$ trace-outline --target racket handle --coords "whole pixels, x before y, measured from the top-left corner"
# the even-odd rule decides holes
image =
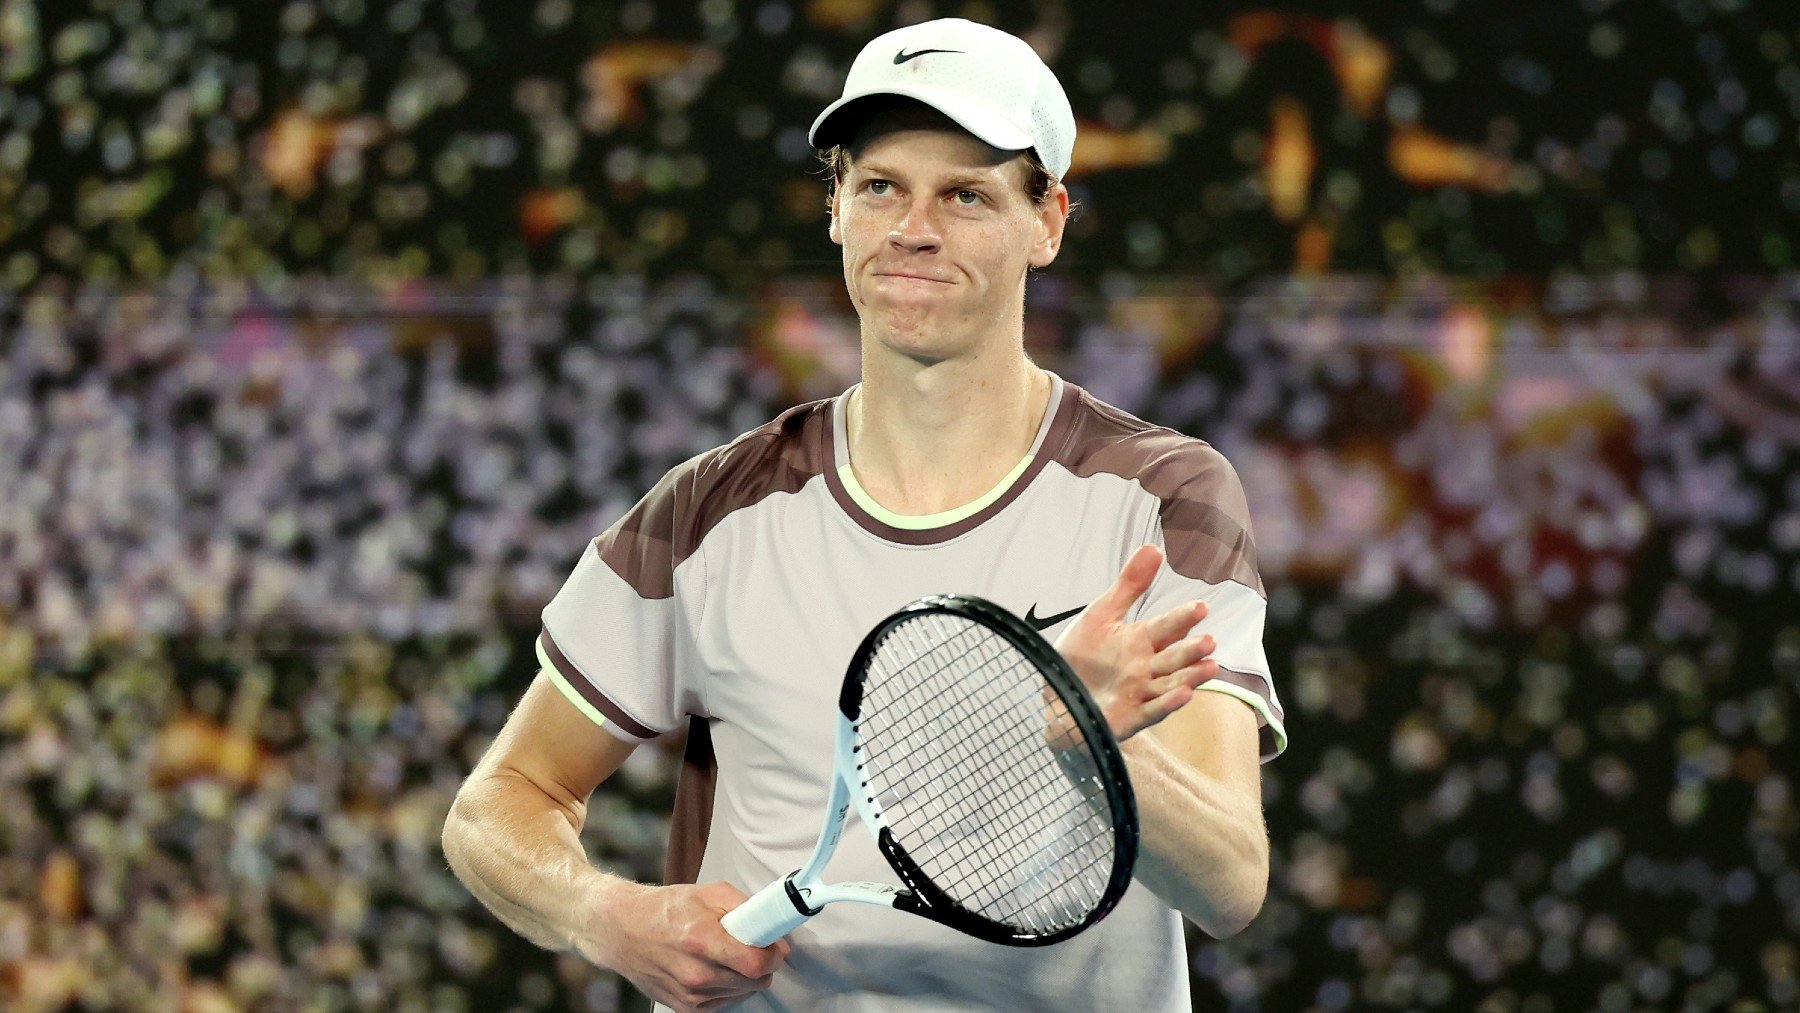
[[[801,906],[802,902],[791,888],[791,874],[766,886],[741,905],[723,916],[721,924],[733,937],[748,945],[759,947],[767,946],[786,935],[811,917],[818,909],[805,910]]]

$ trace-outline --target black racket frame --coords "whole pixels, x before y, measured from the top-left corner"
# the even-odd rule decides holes
[[[1005,608],[973,595],[946,594],[924,597],[898,610],[873,628],[860,644],[848,668],[839,699],[839,711],[854,725],[859,719],[867,673],[877,647],[892,628],[926,614],[948,614],[979,624],[1004,637],[1030,661],[1062,700],[1083,737],[1103,781],[1113,820],[1116,858],[1101,900],[1083,921],[1048,934],[1025,932],[965,909],[948,896],[903,849],[886,826],[876,834],[878,847],[907,889],[895,899],[894,906],[987,941],[1021,947],[1047,946],[1070,938],[1101,920],[1120,902],[1131,882],[1139,843],[1137,810],[1128,770],[1120,746],[1082,682],[1059,653],[1042,636]],[[859,769],[853,790],[868,793],[871,788]]]

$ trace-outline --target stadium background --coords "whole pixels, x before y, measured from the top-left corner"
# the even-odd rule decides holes
[[[1267,907],[1242,936],[1192,947],[1200,1009],[1778,1009],[1800,1004],[1794,705],[1800,682],[1800,285],[1792,225],[1800,206],[1800,34],[1786,0],[1609,0],[1200,6],[762,0],[653,3],[96,0],[83,4],[0,0],[0,1003],[14,1009],[613,1009],[639,1001],[610,974],[524,945],[481,909],[446,871],[436,837],[451,796],[531,676],[535,617],[585,544],[673,464],[853,377],[856,339],[804,130],[864,40],[897,23],[960,13],[1027,35],[1061,75],[1083,127],[1070,186],[1081,205],[1064,256],[1030,284],[1027,342],[1038,361],[1138,414],[1214,442],[1237,464],[1249,493],[1271,608],[1267,638],[1294,745],[1264,772],[1275,865]],[[596,799],[584,839],[596,862],[643,879],[657,875],[674,753],[645,748]]]

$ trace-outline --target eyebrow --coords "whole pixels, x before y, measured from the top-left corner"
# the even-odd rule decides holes
[[[997,181],[993,177],[971,174],[963,171],[957,171],[939,181],[942,189],[958,188],[977,189],[987,189],[993,187]],[[895,178],[901,175],[898,171],[878,163],[852,163],[852,172],[883,178]]]

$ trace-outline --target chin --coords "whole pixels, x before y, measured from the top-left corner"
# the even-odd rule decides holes
[[[892,351],[922,363],[934,363],[954,355],[960,343],[928,314],[911,314],[902,312],[883,314],[874,330],[882,345]]]

